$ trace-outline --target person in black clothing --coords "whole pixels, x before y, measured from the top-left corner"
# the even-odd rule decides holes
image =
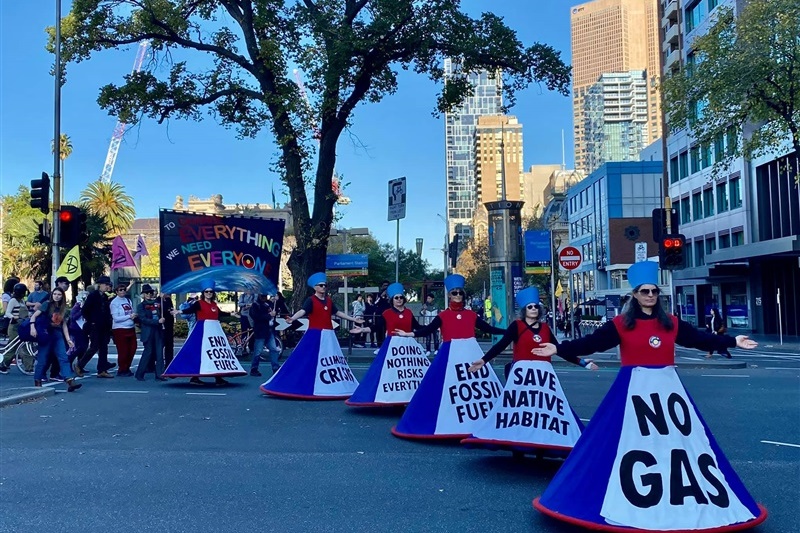
[[[721,335],[727,332],[724,321],[720,313],[718,308],[710,308],[711,316],[707,323],[706,327],[707,331],[713,334]],[[717,352],[724,357],[731,359],[732,356],[726,347]],[[706,357],[707,358],[712,358],[714,351],[710,351]]]
[[[252,359],[250,371],[250,376],[262,376],[259,368],[260,361],[264,346],[267,346],[270,356],[270,360],[273,374],[277,372],[280,367],[278,360],[280,353],[275,341],[275,333],[273,327],[274,320],[277,314],[270,301],[271,294],[266,293],[261,293],[249,308],[249,315],[253,328],[254,348],[252,352]]]
[[[364,317],[367,326],[370,330],[369,336],[371,341],[370,346],[372,349],[377,348],[377,327],[376,320],[378,316],[378,312],[377,307],[374,302],[374,296],[370,293],[366,298]]]
[[[385,339],[386,331],[385,321],[382,316],[383,312],[391,307],[392,303],[391,299],[387,295],[387,289],[389,286],[389,282],[385,280],[381,284],[378,295],[375,301],[376,313],[375,322],[375,326],[377,330],[377,344],[381,345]]]
[[[276,311],[276,316],[288,317],[292,314],[287,305],[285,298],[281,292],[277,292],[274,307],[275,313]]]
[[[108,371],[118,365],[108,362],[108,347],[111,337],[112,318],[110,311],[110,303],[107,294],[111,287],[111,279],[107,276],[101,276],[97,282],[97,289],[91,292],[87,297],[82,308],[83,317],[86,321],[83,328],[90,340],[90,347],[75,365],[75,373],[81,378],[84,374],[85,365],[97,354],[98,355],[97,378],[114,378]]]
[[[170,294],[161,294],[161,303],[163,311],[163,316],[165,320],[163,324],[164,328],[163,333],[163,352],[165,368],[170,364],[174,357],[174,329],[175,319],[172,313],[174,309],[174,304]]]
[[[582,337],[581,327],[582,317],[582,310],[579,308],[577,308],[574,313],[573,318],[573,330],[575,339]]]

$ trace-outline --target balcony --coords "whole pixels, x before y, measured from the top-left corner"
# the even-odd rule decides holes
[[[666,32],[665,37],[665,43],[676,46],[678,45],[680,36],[680,25],[676,23],[669,27]]]
[[[665,5],[664,8],[664,13],[662,22],[666,27],[670,22],[674,23],[678,21],[678,4],[677,0],[664,0]]]
[[[671,71],[673,67],[678,67],[680,60],[680,51],[676,49],[670,53],[666,55],[664,63],[664,72]]]

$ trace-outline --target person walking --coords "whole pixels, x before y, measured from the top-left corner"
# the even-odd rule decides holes
[[[115,291],[116,295],[108,304],[112,319],[112,338],[117,350],[118,358],[117,377],[129,377],[135,375],[131,371],[131,367],[137,348],[137,341],[135,327],[135,321],[138,317],[128,293],[128,284],[119,283]]]
[[[137,306],[137,314],[141,327],[141,339],[143,346],[143,353],[135,374],[136,381],[144,381],[147,369],[151,362],[155,360],[155,380],[160,381],[167,381],[162,375],[164,371],[163,348],[162,342],[163,328],[166,319],[162,314],[161,300],[155,297],[155,290],[148,284],[144,284],[142,288],[143,300]]]
[[[84,329],[90,341],[89,349],[75,364],[75,373],[80,377],[84,376],[86,364],[97,354],[98,355],[97,372],[97,378],[111,378],[115,377],[108,371],[117,366],[116,363],[108,363],[108,346],[111,336],[112,320],[110,310],[110,304],[107,294],[111,286],[111,279],[107,276],[100,276],[97,281],[96,289],[90,292],[83,306],[83,317],[86,321],[84,325]]]
[[[84,355],[89,345],[89,340],[83,329],[85,322],[82,313],[82,308],[89,293],[86,291],[80,291],[76,297],[76,302],[70,311],[68,327],[74,346],[68,350],[67,355],[71,365],[77,360]]]
[[[69,310],[63,290],[56,288],[51,293],[48,301],[40,302],[40,307],[31,315],[30,328],[30,335],[38,340],[38,348],[37,359],[34,377],[34,387],[41,387],[46,376],[45,367],[51,354],[55,354],[63,373],[69,392],[73,392],[81,388],[82,384],[76,383],[67,356],[67,345],[70,347],[74,346],[67,327],[68,323]],[[40,330],[36,324],[37,320],[40,316],[44,318],[40,322]]]
[[[352,306],[352,311],[351,315],[356,318],[364,319],[366,308],[366,303],[365,305],[363,294],[358,294],[356,300],[353,301]],[[359,348],[365,348],[365,343],[366,334],[362,332],[354,335],[354,342],[353,346]]]
[[[707,331],[713,334],[721,335],[726,333],[727,329],[723,318],[718,308],[712,307],[710,311],[711,314],[706,326]],[[732,356],[726,347],[717,352],[722,356],[731,360]],[[709,351],[705,358],[713,358],[713,351]]]
[[[368,294],[365,305],[365,312],[364,317],[366,325],[370,331],[367,335],[370,337],[370,348],[377,349],[377,319],[378,309],[374,302],[375,298],[374,294]],[[366,335],[365,337],[365,343],[366,341]]]
[[[273,375],[277,372],[280,367],[278,360],[280,353],[275,340],[275,333],[272,326],[276,313],[270,301],[271,297],[269,293],[259,294],[259,298],[251,304],[250,311],[250,317],[253,327],[254,346],[252,354],[252,360],[250,370],[250,375],[258,377],[262,375],[259,370],[259,364],[265,344],[269,352]]]
[[[374,325],[376,329],[376,338],[378,346],[382,344],[386,335],[386,325],[383,316],[383,312],[390,308],[392,304],[391,299],[386,292],[389,285],[389,281],[383,280],[379,289],[378,295],[375,300],[375,320]]]
[[[163,312],[163,316],[165,320],[163,324],[163,355],[165,367],[169,365],[174,357],[174,333],[175,315],[173,314],[174,306],[171,295],[166,294],[162,294],[160,299]]]
[[[717,444],[675,369],[675,345],[712,351],[736,346],[743,349],[754,349],[758,344],[745,336],[712,335],[699,330],[665,311],[659,299],[659,264],[644,260],[627,269],[633,297],[621,313],[588,336],[559,344],[546,343],[531,352],[538,356],[582,357],[620,346],[621,367],[614,382],[573,449],[541,497],[534,500],[534,507],[548,516],[591,529],[606,529],[610,523],[618,530],[657,531],[732,531],[755,526],[766,518],[767,513],[751,497]],[[652,488],[664,483],[672,483],[673,498],[660,491],[642,492],[632,486],[645,476],[653,477],[643,482]],[[675,497],[675,487],[684,487],[680,497]]]
[[[574,340],[582,337],[581,325],[582,319],[582,312],[581,308],[577,308],[574,312],[573,317],[573,330]]]

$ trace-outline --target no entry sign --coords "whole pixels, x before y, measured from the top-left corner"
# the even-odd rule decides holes
[[[569,270],[573,270],[579,267],[582,262],[582,257],[580,251],[574,247],[569,246],[562,249],[559,253],[559,262],[562,268]]]

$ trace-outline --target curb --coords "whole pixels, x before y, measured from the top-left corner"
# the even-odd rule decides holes
[[[56,391],[54,387],[30,387],[32,388],[17,389],[21,391],[1,398],[0,399],[0,407],[22,403],[27,401],[55,395]]]

